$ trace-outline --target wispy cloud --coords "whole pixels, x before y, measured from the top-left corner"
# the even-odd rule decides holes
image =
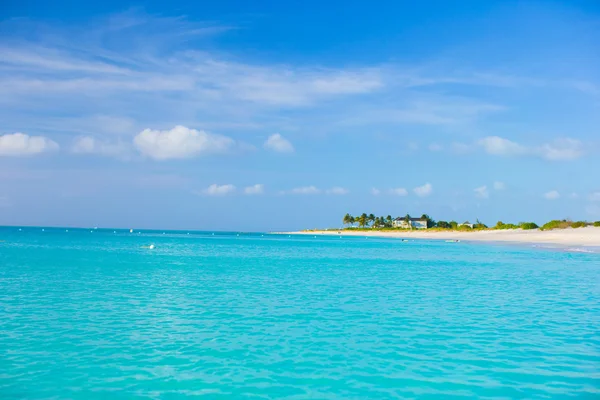
[[[244,189],[244,194],[249,195],[259,195],[264,193],[264,185],[262,184],[254,184],[256,185],[249,186],[245,188]]]
[[[433,186],[429,183],[427,183],[423,185],[415,188],[413,190],[416,195],[420,197],[426,197],[430,195],[433,191]]]
[[[326,189],[326,193],[332,195],[345,195],[349,193],[349,190],[345,188],[341,187],[333,187],[327,190]]]
[[[481,139],[478,143],[486,153],[499,156],[521,156],[526,155],[537,156],[552,161],[558,161],[573,160],[581,157],[584,153],[581,141],[570,138],[561,138],[557,139],[552,142],[543,144],[538,146],[526,146],[504,138],[496,136],[492,136]]]
[[[227,184],[223,185],[212,184],[202,192],[204,194],[210,196],[223,196],[235,192],[236,188],[235,186],[231,184]]]
[[[553,142],[544,144],[538,148],[532,150],[534,151],[532,152],[540,154],[543,158],[554,161],[569,160],[573,160],[581,157],[584,153],[582,142],[571,138],[562,138],[556,140]]]
[[[394,188],[389,190],[390,194],[398,196],[407,196],[408,194],[408,190],[404,188],[400,187],[398,188]]]
[[[485,199],[489,198],[489,191],[487,187],[487,186],[484,185],[475,189],[474,190],[476,197],[480,198]]]
[[[88,136],[83,136],[75,139],[71,148],[71,152],[77,154],[92,154],[125,159],[130,157],[131,144],[120,141],[110,142],[104,141]]]
[[[32,136],[22,133],[10,134],[0,135],[0,156],[29,156],[49,152],[53,152],[59,150],[59,145],[50,139],[40,136]]]
[[[478,144],[482,147],[485,152],[489,154],[503,156],[509,156],[522,155],[527,153],[527,149],[523,146],[517,143],[501,137],[495,136],[490,136],[479,140]]]
[[[558,191],[554,190],[547,192],[544,194],[544,198],[545,198],[548,200],[554,200],[560,198],[560,194]]]
[[[290,141],[286,139],[278,133],[269,136],[269,137],[264,144],[264,147],[269,150],[280,153],[290,153],[294,152],[294,148]]]
[[[285,193],[296,195],[312,195],[321,193],[321,190],[314,186],[307,186],[303,187],[300,187],[292,189]]]
[[[551,161],[567,161],[577,159],[585,155],[584,147],[583,143],[579,140],[571,138],[557,138],[550,142],[544,143],[537,145],[527,145],[505,138],[497,136],[488,136],[477,140],[473,143],[467,143],[455,142],[451,144],[450,149],[453,153],[460,155],[469,154],[479,150],[491,155],[503,157],[518,157],[527,156],[545,159]],[[433,148],[437,150],[442,148],[437,146]]]

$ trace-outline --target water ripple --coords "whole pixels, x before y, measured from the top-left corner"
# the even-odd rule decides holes
[[[4,234],[0,255],[0,390],[1,398],[178,398],[182,397],[279,399],[456,398],[600,398],[600,259],[597,254],[557,252],[483,245],[446,246],[442,243],[322,238],[318,239],[223,235],[136,234],[69,230],[68,237],[59,232]],[[143,247],[150,243],[157,245],[153,251]]]

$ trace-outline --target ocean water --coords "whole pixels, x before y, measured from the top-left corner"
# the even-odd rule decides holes
[[[480,244],[379,239],[194,232],[137,232],[105,230],[0,227],[0,399],[173,399],[195,397],[210,399],[371,399],[406,398],[433,399],[506,398],[600,399],[600,254]]]

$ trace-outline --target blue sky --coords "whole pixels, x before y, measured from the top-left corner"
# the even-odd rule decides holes
[[[436,219],[516,222],[560,218],[600,220],[600,3],[595,1],[531,2],[516,1],[332,2],[212,2],[150,1],[142,4],[111,1],[93,5],[62,1],[48,3],[9,0],[0,13],[0,224],[239,230],[273,230],[337,226],[345,212],[401,215],[429,213]]]

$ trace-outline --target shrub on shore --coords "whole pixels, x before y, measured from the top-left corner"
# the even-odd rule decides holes
[[[571,227],[574,228],[586,227],[588,224],[584,221],[578,221],[573,223],[572,223]]]
[[[542,230],[563,229],[570,227],[572,223],[571,221],[563,220],[553,220],[544,224],[541,228]]]
[[[467,225],[461,225],[459,226],[458,226],[454,229],[461,231],[471,231],[474,229]]]
[[[541,230],[563,229],[570,228],[568,227],[575,228],[585,227],[591,225],[585,221],[578,221],[574,222],[569,220],[552,220],[542,226]],[[594,226],[596,226],[595,224],[594,222]]]
[[[443,221],[438,221],[436,225],[437,228],[444,229],[452,229],[452,227],[449,222]]]
[[[532,222],[523,222],[519,224],[519,227],[524,230],[527,230],[538,229],[539,227],[536,223]]]
[[[498,221],[496,225],[492,228],[495,229],[499,230],[512,229],[518,229],[519,227],[518,225],[512,224],[510,223],[506,224],[501,221]]]
[[[596,227],[600,227],[600,221],[597,221],[593,223],[593,226]]]

